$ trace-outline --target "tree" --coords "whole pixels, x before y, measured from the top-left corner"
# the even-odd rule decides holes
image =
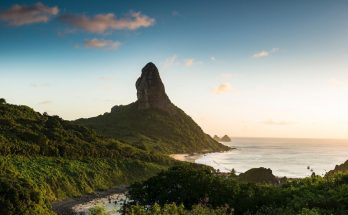
[[[0,104],[6,104],[6,100],[4,98],[0,98]]]

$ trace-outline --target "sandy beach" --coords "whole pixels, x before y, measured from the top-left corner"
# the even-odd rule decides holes
[[[205,155],[203,154],[170,154],[172,155],[168,155],[172,158],[176,160],[188,162],[195,163],[195,159],[196,160],[202,157],[203,156]]]

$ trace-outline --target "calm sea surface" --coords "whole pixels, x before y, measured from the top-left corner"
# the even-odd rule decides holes
[[[238,173],[243,172],[252,168],[260,167],[271,168],[274,175],[278,176],[297,177],[303,177],[311,175],[313,170],[317,174],[322,175],[326,172],[333,169],[336,164],[340,164],[348,160],[348,140],[311,139],[291,139],[269,138],[233,138],[231,142],[225,144],[238,149],[220,153],[213,153],[207,154],[197,160],[196,163],[206,164],[215,168],[223,172],[229,172],[234,168]]]

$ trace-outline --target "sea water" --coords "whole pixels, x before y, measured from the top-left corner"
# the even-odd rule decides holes
[[[272,169],[274,175],[281,177],[305,177],[311,175],[313,172],[318,175],[323,175],[328,171],[334,169],[335,165],[340,164],[348,160],[348,140],[313,139],[292,139],[270,138],[233,138],[232,141],[224,144],[237,149],[220,153],[212,153],[204,155],[194,162],[209,165],[223,172],[229,172],[233,169],[238,173],[244,172],[252,168],[263,167]]]

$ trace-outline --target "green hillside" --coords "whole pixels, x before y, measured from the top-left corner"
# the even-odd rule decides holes
[[[43,115],[26,106],[20,106],[8,104],[2,98],[0,105],[0,214],[45,214],[50,213],[50,201],[91,192],[97,189],[106,189],[117,185],[129,183],[147,178],[166,168],[175,162],[165,156],[156,153],[152,153],[133,147],[122,141],[100,136],[91,130],[61,119],[56,116]]]
[[[335,166],[335,168],[327,173],[327,175],[331,175],[336,173],[339,172],[343,172],[347,171],[348,173],[348,160],[343,163]]]
[[[199,126],[187,115],[181,110],[173,105],[172,109],[170,114],[164,111],[157,109],[137,109],[137,103],[133,103],[125,106],[117,106],[113,108],[111,112],[95,117],[87,119],[80,119],[75,122],[77,123],[94,129],[102,134],[122,140],[130,143],[136,147],[152,152],[177,153],[198,152],[219,151],[226,150],[229,148],[212,139],[209,135],[205,134]]]

